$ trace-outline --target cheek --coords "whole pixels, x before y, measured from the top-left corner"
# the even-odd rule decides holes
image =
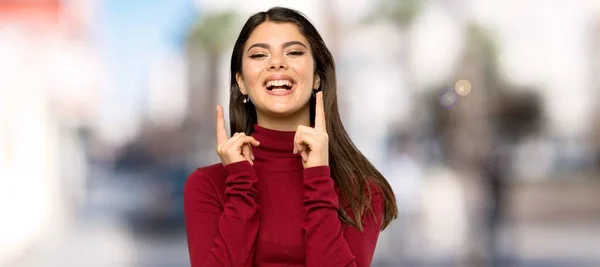
[[[293,65],[293,67],[296,73],[302,80],[305,86],[309,83],[312,87],[312,81],[314,77],[314,69],[312,61],[307,61],[303,62],[297,62],[297,63]]]
[[[244,65],[243,69],[244,77],[244,82],[247,88],[251,88],[258,82],[258,78],[263,68],[262,66],[258,66],[258,65],[259,64],[256,63],[252,64],[248,64]]]

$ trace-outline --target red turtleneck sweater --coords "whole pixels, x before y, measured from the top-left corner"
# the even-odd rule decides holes
[[[246,161],[226,165],[218,164],[200,168],[191,174],[186,182],[184,195],[186,224],[189,252],[192,267],[234,266],[305,266],[309,267],[344,266],[366,267],[370,265],[382,223],[383,201],[379,191],[373,190],[372,202],[375,218],[367,215],[364,220],[364,232],[340,223],[337,212],[339,205],[334,183],[330,175],[329,165],[303,169],[300,156],[292,153],[295,132],[282,132],[255,126],[252,136],[260,142],[260,146],[252,148],[255,158],[253,166]]]

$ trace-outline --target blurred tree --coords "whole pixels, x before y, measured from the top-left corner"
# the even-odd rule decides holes
[[[216,103],[218,95],[218,80],[219,59],[222,55],[232,44],[235,36],[233,30],[235,22],[236,14],[230,11],[216,13],[210,13],[203,15],[199,21],[195,24],[188,38],[188,54],[190,54],[192,60],[190,63],[193,67],[190,74],[192,79],[202,76],[206,78],[201,84],[192,81],[189,102],[190,116],[194,117],[197,116],[204,117],[206,114],[196,108],[202,108],[199,103],[210,104]],[[197,63],[205,63],[206,75],[201,75],[196,72],[197,68],[195,68]],[[199,56],[203,56],[205,60],[199,62],[195,60]],[[209,105],[211,110],[214,110],[213,105]]]
[[[484,213],[478,218],[484,218],[487,235],[472,237],[475,245],[470,260],[479,265],[487,257],[476,252],[480,249],[479,244],[486,246],[491,266],[496,266],[500,263],[496,253],[496,230],[503,217],[505,182],[511,175],[510,170],[511,155],[510,148],[526,136],[537,133],[543,126],[543,118],[541,98],[533,88],[523,88],[505,83],[500,74],[498,50],[494,41],[486,30],[476,25],[468,25],[466,33],[465,48],[452,82],[442,86],[432,94],[426,97],[432,114],[433,134],[440,140],[445,163],[467,174],[470,174],[477,179],[466,179],[464,183],[476,185],[485,197],[479,201],[486,201],[485,210],[474,213]]]
[[[400,62],[403,74],[408,88],[412,88],[409,55],[411,55],[412,51],[411,47],[412,41],[410,34],[410,29],[414,22],[421,12],[424,4],[424,0],[381,0],[376,6],[372,13],[368,14],[363,20],[363,24],[368,25],[382,21],[391,22],[397,29],[402,41],[400,52]]]
[[[340,45],[340,37],[342,33],[342,26],[339,19],[340,14],[344,9],[337,8],[334,0],[321,0],[320,2],[322,9],[328,14],[325,18],[325,33],[323,36],[328,47],[334,57],[339,59]],[[341,114],[346,114],[349,109],[348,102],[348,94],[338,94],[338,108]],[[349,85],[345,84],[346,80],[342,76],[338,76],[337,83],[338,88],[345,88]],[[338,66],[338,75],[343,74],[342,72],[339,72],[339,64]]]
[[[209,153],[204,153],[212,148],[212,142],[214,138],[214,120],[215,106],[219,100],[220,92],[230,88],[219,88],[219,61],[224,52],[229,51],[235,40],[235,31],[238,15],[232,11],[201,14],[199,21],[193,27],[188,37],[187,44],[187,53],[189,68],[190,90],[188,100],[188,106],[187,117],[185,121],[186,136],[190,139],[190,152],[201,157]],[[196,163],[203,160],[196,157]],[[209,157],[206,161],[213,160]]]
[[[597,74],[600,73],[600,14],[597,15],[596,20],[592,27],[591,38],[592,45],[590,46],[592,50],[591,53],[591,64],[590,68],[591,72],[592,84],[595,90],[595,98],[600,100],[600,76]],[[591,140],[593,147],[595,151],[595,163],[598,169],[600,166],[600,106],[596,105],[592,123]]]
[[[370,25],[383,22],[391,23],[396,29],[401,41],[400,47],[398,49],[399,63],[402,86],[393,89],[397,90],[406,88],[409,100],[414,98],[413,91],[414,84],[412,72],[410,66],[410,56],[413,52],[412,47],[413,40],[410,31],[413,24],[420,14],[424,7],[424,0],[380,0],[375,5],[373,10],[362,19],[362,25]],[[391,121],[387,123],[390,128],[385,134],[384,138],[391,140],[395,139],[397,135],[407,134],[413,136],[419,136],[423,127],[419,127],[423,120],[417,119],[412,119],[407,125],[398,121]],[[389,150],[384,152],[388,158],[393,152],[394,148],[388,146]],[[399,125],[406,126],[408,130],[398,127]],[[418,111],[414,113],[421,114]]]
[[[340,45],[341,26],[339,21],[339,17],[340,9],[336,7],[335,1],[331,0],[323,0],[319,2],[323,10],[327,11],[327,15],[325,19],[325,27],[326,35],[322,36],[327,39],[327,46],[334,56],[334,58],[339,51]]]
[[[534,88],[523,88],[505,83],[500,75],[498,63],[500,59],[496,45],[485,30],[475,25],[469,25],[467,31],[465,42],[466,46],[452,81],[436,90],[428,97],[429,101],[428,105],[434,110],[433,121],[434,133],[442,139],[446,153],[445,158],[460,165],[478,165],[489,150],[489,144],[493,143],[492,136],[499,136],[513,143],[530,134],[536,133],[542,126],[543,118],[540,98],[535,92]],[[465,86],[455,84],[461,80],[468,81]]]
[[[364,23],[370,24],[382,20],[388,20],[395,24],[402,31],[406,31],[412,24],[420,12],[423,6],[423,0],[380,0],[374,11],[365,18]]]

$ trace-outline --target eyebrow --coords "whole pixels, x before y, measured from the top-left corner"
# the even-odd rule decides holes
[[[306,45],[303,43],[299,41],[287,41],[289,42],[285,42],[282,46],[284,48],[294,45],[298,45],[302,46],[307,49],[308,49]],[[248,48],[248,52],[251,48],[258,47],[266,49],[270,49],[270,45],[265,43],[255,43]]]

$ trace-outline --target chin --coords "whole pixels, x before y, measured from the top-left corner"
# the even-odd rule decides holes
[[[308,106],[304,107],[306,108],[295,106],[289,105],[281,103],[276,103],[278,104],[271,104],[264,108],[265,112],[271,116],[278,117],[294,116],[292,115],[294,115],[304,111],[304,109],[308,109]]]
[[[300,109],[282,105],[274,105],[267,108],[268,112],[272,114],[273,115],[278,116],[278,117],[291,115],[297,112]]]

